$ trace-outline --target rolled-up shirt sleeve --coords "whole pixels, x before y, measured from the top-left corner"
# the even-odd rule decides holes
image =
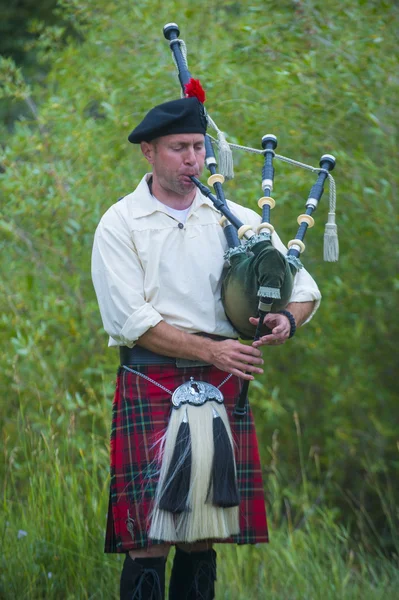
[[[144,273],[126,224],[121,216],[112,206],[100,221],[95,234],[92,255],[92,278],[105,331],[119,345],[133,347],[138,338],[161,321],[163,317],[144,299]],[[109,345],[114,345],[111,340]]]

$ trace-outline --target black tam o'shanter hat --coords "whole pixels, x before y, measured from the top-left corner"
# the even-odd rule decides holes
[[[132,131],[128,137],[129,142],[134,143],[139,143],[143,141],[149,142],[156,138],[168,135],[186,133],[198,133],[206,135],[207,122],[204,107],[197,97],[187,97],[167,102],[154,107],[150,110],[139,125]]]

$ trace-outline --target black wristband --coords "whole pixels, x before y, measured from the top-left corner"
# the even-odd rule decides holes
[[[285,310],[278,311],[278,313],[284,315],[289,319],[290,323],[290,331],[289,338],[293,337],[296,331],[296,322],[294,316],[289,311]]]

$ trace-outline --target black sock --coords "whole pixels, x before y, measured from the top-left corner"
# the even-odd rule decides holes
[[[173,564],[169,588],[169,600],[213,600],[215,596],[216,566],[216,552],[212,549],[204,551],[187,553],[176,547],[176,552]]]
[[[124,563],[121,575],[120,584],[120,600],[164,600],[165,590],[165,557],[137,558],[133,560],[127,553]]]

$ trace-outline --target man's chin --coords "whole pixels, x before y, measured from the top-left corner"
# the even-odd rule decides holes
[[[185,194],[192,192],[195,188],[196,187],[194,183],[190,180],[180,180],[178,188],[179,186],[180,193]]]

